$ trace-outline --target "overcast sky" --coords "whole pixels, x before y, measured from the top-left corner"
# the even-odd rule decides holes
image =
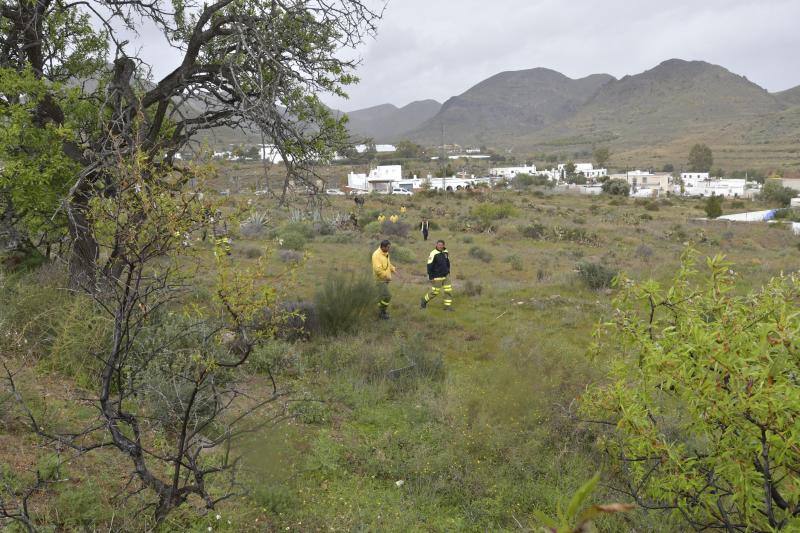
[[[357,73],[362,82],[349,88],[350,100],[323,98],[329,105],[347,111],[384,103],[401,106],[416,100],[432,98],[442,101],[501,71],[548,67],[575,78],[595,73],[608,73],[617,77],[642,72],[669,58],[696,59],[718,64],[746,77],[773,92],[800,85],[800,0],[390,0],[377,35],[358,51],[363,61]],[[157,74],[165,73],[170,52],[145,47],[143,55],[153,63]],[[148,42],[146,33],[140,37]]]

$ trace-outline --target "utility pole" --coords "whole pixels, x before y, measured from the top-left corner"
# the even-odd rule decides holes
[[[445,154],[445,146],[444,142],[445,138],[445,128],[443,122],[442,125],[441,147],[440,166],[442,177],[442,190],[445,195],[446,193],[446,177]]]

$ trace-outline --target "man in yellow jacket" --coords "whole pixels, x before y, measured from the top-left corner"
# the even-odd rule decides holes
[[[385,320],[389,318],[387,310],[391,299],[391,295],[389,289],[389,283],[391,282],[392,274],[396,269],[391,263],[389,255],[389,251],[391,244],[389,240],[384,240],[380,243],[380,247],[373,252],[372,257],[372,267],[378,288],[379,302],[379,318]]]

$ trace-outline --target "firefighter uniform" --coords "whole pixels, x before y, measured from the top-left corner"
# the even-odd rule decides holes
[[[445,247],[441,250],[435,249],[430,254],[427,264],[427,271],[429,279],[431,282],[431,289],[426,293],[421,302],[421,307],[424,309],[431,300],[443,292],[444,300],[443,302],[445,310],[452,310],[452,287],[450,279],[450,265],[449,254]]]
[[[392,274],[396,269],[391,263],[388,250],[386,253],[380,247],[372,253],[372,266],[378,290],[378,295],[379,299],[378,303],[381,318],[388,318],[387,310],[391,299],[391,294],[389,290],[389,283],[391,282]]]

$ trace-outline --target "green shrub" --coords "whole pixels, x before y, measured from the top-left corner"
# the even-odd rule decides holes
[[[416,262],[416,259],[414,255],[413,251],[407,248],[399,246],[393,246],[391,249],[391,260],[398,263],[410,264]]]
[[[580,244],[593,245],[597,245],[599,241],[599,237],[595,234],[590,232],[583,228],[577,228],[557,225],[550,228],[549,238],[554,241],[559,242],[567,241],[568,242],[574,242]]]
[[[314,234],[322,236],[327,236],[335,234],[335,227],[331,224],[327,222],[318,222],[314,224],[313,229]]]
[[[534,223],[526,226],[520,226],[518,229],[519,231],[524,237],[534,239],[543,239],[548,229],[542,224],[538,223]]]
[[[704,210],[708,218],[712,219],[717,218],[722,215],[722,205],[724,198],[720,196],[713,195],[706,199],[704,206]]]
[[[247,362],[248,368],[259,374],[267,374],[271,372],[284,371],[296,365],[297,361],[297,357],[296,350],[293,344],[280,340],[270,340],[256,346],[250,355]]]
[[[800,373],[796,333],[800,327],[800,315],[796,312],[800,289],[797,277],[781,275],[749,293],[740,290],[738,270],[720,256],[708,259],[702,273],[691,255],[686,253],[673,282],[666,287],[654,280],[620,283],[621,293],[614,303],[614,320],[605,321],[596,332],[596,359],[609,374],[582,394],[580,411],[584,419],[604,421],[594,427],[601,450],[607,455],[623,486],[635,487],[639,497],[650,505],[670,508],[673,517],[686,522],[673,530],[799,531],[800,521],[795,505],[775,505],[775,501],[795,501],[800,483],[800,438],[798,380]],[[641,458],[633,468],[628,458]]]
[[[785,220],[795,222],[800,222],[800,210],[788,208],[780,209],[775,212],[774,218],[780,220]]]
[[[614,278],[617,276],[618,272],[604,265],[597,263],[582,262],[577,265],[576,269],[579,277],[590,289],[597,290],[611,287]]]
[[[353,331],[376,309],[377,295],[377,289],[374,280],[368,277],[350,274],[334,273],[323,280],[314,300],[320,326],[324,335],[333,336]]]
[[[363,226],[362,229],[365,234],[373,236],[382,234],[382,224],[377,221],[372,221]]]
[[[645,210],[650,211],[659,211],[660,209],[659,204],[653,201],[649,202],[644,206]]]
[[[472,218],[477,222],[479,230],[486,230],[491,228],[493,222],[516,215],[517,210],[513,205],[506,203],[489,203],[487,202],[472,208],[471,213]]]
[[[283,229],[283,233],[296,233],[302,235],[305,239],[310,240],[314,238],[315,232],[313,226],[307,223],[301,222],[292,222],[285,225]]]
[[[647,213],[643,213],[638,216],[638,218],[641,220],[653,220],[653,216]]]
[[[509,256],[504,259],[504,262],[508,263],[514,271],[523,271],[523,261],[519,256],[514,254]]]
[[[469,255],[474,258],[478,259],[483,262],[488,263],[492,261],[493,257],[491,253],[484,249],[478,246],[472,246],[469,251]]]
[[[241,249],[244,256],[249,259],[256,259],[262,256],[263,252],[263,248],[256,246],[246,246]]]
[[[627,197],[630,192],[630,186],[627,181],[620,179],[610,179],[606,181],[602,184],[602,189],[604,193],[614,196],[622,196]]]
[[[279,240],[281,248],[298,251],[302,251],[306,247],[308,240],[304,235],[298,232],[284,232],[281,236]]]
[[[392,222],[388,218],[381,224],[381,234],[385,236],[391,236],[400,237],[404,238],[407,237],[410,229],[410,227],[407,223],[400,221],[396,222]]]
[[[767,179],[764,184],[760,196],[761,200],[770,204],[782,207],[788,206],[793,198],[797,196],[798,192],[793,189],[783,186],[779,180],[775,179]]]

